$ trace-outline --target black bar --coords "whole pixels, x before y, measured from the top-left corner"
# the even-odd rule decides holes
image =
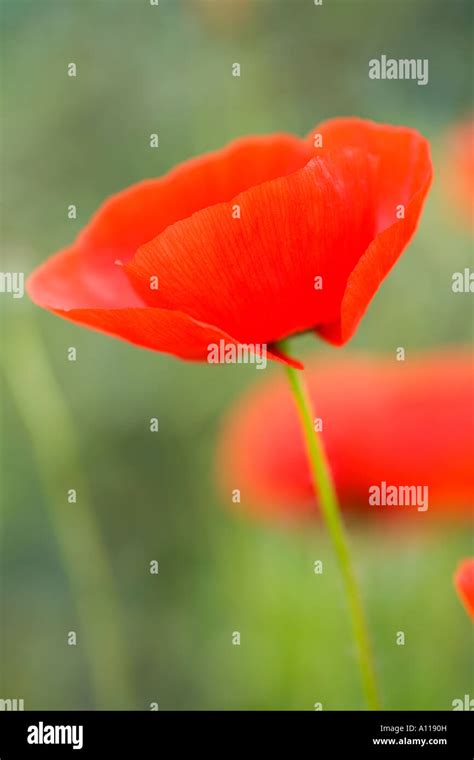
[[[54,712],[0,712],[0,760],[20,760],[24,757],[80,758],[100,756],[106,758],[122,757],[139,758],[171,757],[189,748],[195,757],[210,749],[222,757],[240,750],[244,758],[261,750],[267,758],[271,752],[286,753],[298,760],[301,756],[319,758],[370,757],[451,758],[455,760],[471,760],[474,756],[474,723],[472,713],[467,711],[367,712],[332,711],[310,712],[167,712]],[[52,739],[57,743],[47,743]]]

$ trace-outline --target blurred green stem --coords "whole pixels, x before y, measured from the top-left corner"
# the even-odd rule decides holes
[[[286,366],[287,375],[302,427],[315,492],[319,497],[320,507],[330,535],[342,576],[357,647],[359,666],[364,690],[369,709],[380,710],[374,665],[363,606],[357,580],[353,566],[346,532],[326,453],[320,436],[315,430],[311,402],[302,371]],[[287,347],[285,342],[279,342],[279,348],[286,354]]]
[[[87,494],[87,486],[81,472],[74,423],[43,349],[41,338],[30,320],[18,321],[8,330],[8,342],[2,361],[6,378],[22,419],[28,431],[46,497],[45,501],[74,594],[80,628],[78,638],[78,647],[83,640],[98,709],[131,709],[133,705],[126,666],[127,654],[123,639],[123,624],[114,580],[95,515]],[[77,504],[68,504],[67,491],[73,488],[77,490]],[[65,630],[63,641],[67,647]]]

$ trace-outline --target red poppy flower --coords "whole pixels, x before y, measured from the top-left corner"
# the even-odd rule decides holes
[[[33,302],[65,318],[150,349],[168,352],[186,359],[206,360],[209,345],[222,339],[228,343],[270,344],[294,333],[314,329],[327,340],[340,345],[351,337],[377,288],[408,243],[416,227],[432,176],[428,142],[413,129],[381,125],[353,118],[324,122],[305,139],[283,134],[240,139],[217,152],[189,160],[161,178],[144,181],[108,199],[73,243],[44,263],[29,277],[28,290]],[[322,277],[322,288],[314,289],[316,277]]]
[[[474,118],[470,118],[457,124],[449,130],[446,140],[445,185],[452,206],[467,222],[472,227],[474,223]]]
[[[460,350],[411,359],[405,363],[359,356],[331,361],[312,361],[306,369],[307,383],[317,417],[322,421],[322,435],[342,507],[377,516],[415,515],[426,521],[426,515],[415,506],[374,506],[369,504],[369,488],[386,483],[385,494],[389,486],[426,486],[428,515],[468,515],[474,496],[474,404],[472,393],[474,382],[474,364],[470,352]],[[238,487],[242,493],[239,509],[247,509],[258,515],[289,517],[311,517],[315,514],[313,485],[296,410],[283,377],[272,377],[253,388],[235,406],[224,425],[218,459],[219,473],[227,492]],[[425,495],[420,489],[415,496]]]
[[[469,558],[460,562],[454,577],[455,586],[468,614],[474,619],[474,558]]]

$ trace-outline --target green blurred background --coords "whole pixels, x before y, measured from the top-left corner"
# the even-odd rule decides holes
[[[215,367],[182,363],[82,329],[5,294],[0,296],[2,374],[1,698],[24,698],[26,709],[123,708],[148,709],[156,701],[161,709],[311,709],[317,701],[326,709],[364,708],[340,580],[322,524],[315,522],[313,532],[250,521],[232,509],[230,494],[218,493],[213,456],[224,410],[256,378],[254,366]],[[309,0],[182,0],[161,0],[157,8],[142,0],[2,0],[2,271],[30,271],[48,255],[71,241],[106,196],[144,177],[160,175],[181,160],[219,146],[240,135],[285,130],[305,135],[322,118],[351,114],[416,127],[431,139],[438,176],[415,240],[375,298],[347,353],[360,349],[392,353],[402,345],[409,355],[421,348],[468,341],[472,330],[469,296],[451,293],[451,274],[469,265],[473,241],[454,213],[442,184],[443,134],[451,124],[467,115],[472,91],[472,11],[468,0],[327,0],[318,8]],[[452,700],[473,693],[472,627],[452,588],[452,573],[459,559],[472,553],[468,526],[446,524],[441,531],[384,534],[375,526],[352,524],[352,541],[370,624],[386,709],[451,709]],[[381,56],[429,58],[429,86],[409,81],[370,81],[368,59]],[[329,357],[334,350],[309,337],[300,340],[300,351]],[[149,149],[149,134],[159,133],[160,149]],[[78,220],[67,220],[68,204],[77,204]],[[77,79],[65,75],[68,62],[77,63]],[[68,488],[78,488],[77,504],[67,503]],[[312,573],[315,559],[324,560],[324,575]],[[150,417],[159,417],[159,433],[149,432]],[[406,646],[395,645],[396,631],[405,631]],[[241,78],[231,77],[232,62],[241,63]],[[77,646],[67,646],[68,631],[77,631]],[[66,359],[69,346],[77,348],[77,362]],[[231,645],[234,630],[241,632],[241,647]],[[159,561],[159,575],[148,572],[151,560]]]

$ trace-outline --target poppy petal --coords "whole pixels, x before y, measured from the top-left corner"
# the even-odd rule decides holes
[[[474,558],[469,558],[462,561],[458,567],[454,577],[455,586],[468,614],[474,619]]]
[[[432,169],[428,142],[414,129],[381,124],[353,117],[328,120],[317,126],[308,136],[308,140],[314,143],[316,135],[322,135],[322,149],[314,149],[317,155],[351,146],[378,157],[377,180],[376,235],[347,280],[338,319],[317,328],[317,332],[328,341],[337,345],[344,344],[351,338],[377,289],[410,241],[416,229],[423,205],[432,180]]]
[[[311,157],[310,147],[302,140],[289,134],[279,133],[274,135],[249,137],[236,140],[219,150],[185,161],[160,178],[142,181],[109,198],[93,217],[78,239],[80,247],[94,257],[106,257],[112,265],[118,259],[125,263],[131,258],[139,246],[158,235],[168,226],[208,206],[227,201],[244,190],[255,185],[292,172],[305,165]]]
[[[374,236],[374,158],[358,150],[350,149],[312,160],[303,168],[293,173],[251,188],[226,203],[216,204],[170,226],[160,235],[141,247],[125,269],[134,286],[148,304],[162,308],[181,309],[196,319],[214,324],[243,341],[259,343],[272,343],[287,335],[308,329],[318,323],[333,322],[338,316],[344,286],[348,276]],[[159,278],[159,290],[150,290],[150,279],[154,276]],[[321,277],[323,288],[316,288],[316,277]]]
[[[381,231],[397,220],[396,212],[399,205],[407,205],[411,199],[431,176],[432,168],[428,141],[416,130],[408,127],[388,125],[353,117],[342,117],[328,120],[319,124],[307,137],[310,144],[316,134],[322,135],[323,143],[322,148],[313,148],[314,154],[330,153],[348,147],[356,148],[366,153],[378,156],[377,231]]]
[[[381,283],[410,241],[416,229],[425,197],[428,191],[431,180],[429,178],[404,209],[405,217],[378,234],[362,256],[348,278],[341,304],[339,319],[324,325],[316,331],[324,338],[335,345],[342,345],[351,338]]]
[[[209,345],[225,341],[226,345],[238,345],[238,341],[216,327],[196,321],[182,312],[146,307],[131,287],[120,266],[113,270],[114,277],[108,274],[109,288],[104,287],[105,277],[102,269],[91,269],[84,265],[84,258],[77,249],[70,248],[55,255],[33,273],[28,282],[30,296],[34,302],[49,309],[54,313],[73,322],[122,339],[144,348],[169,353],[184,359],[205,361],[209,354]],[[273,351],[267,347],[267,358],[301,369],[301,363],[279,351]],[[123,304],[119,309],[112,306],[117,300]],[[76,307],[75,303],[81,303],[85,306]]]
[[[474,232],[474,114],[465,120],[455,125],[448,132],[445,139],[445,157],[443,169],[442,186],[451,208]]]
[[[66,312],[72,309],[131,308],[144,306],[143,301],[133,288],[124,273],[122,266],[96,255],[96,249],[84,248],[77,244],[52,255],[28,277],[27,287],[30,297],[36,304],[57,313]]]

